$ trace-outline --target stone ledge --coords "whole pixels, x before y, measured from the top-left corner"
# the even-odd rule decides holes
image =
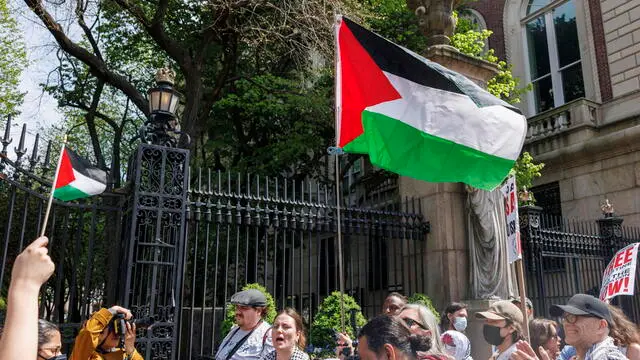
[[[463,54],[453,47],[446,45],[435,45],[428,48],[424,55],[428,59],[437,63],[449,69],[460,73],[473,81],[481,87],[485,88],[488,81],[499,73],[498,66],[490,62]]]

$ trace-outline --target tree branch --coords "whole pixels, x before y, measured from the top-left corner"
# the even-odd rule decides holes
[[[138,109],[145,114],[149,116],[148,103],[144,96],[123,76],[116,73],[107,68],[106,64],[98,57],[72,41],[64,32],[62,28],[44,8],[41,1],[37,0],[24,0],[31,10],[38,16],[45,26],[54,37],[61,48],[66,52],[86,64],[90,69],[91,73],[120,90],[131,99]]]
[[[101,60],[103,60],[102,54],[94,37],[90,29],[87,25],[84,18],[84,14],[86,7],[83,2],[83,0],[77,0],[75,13],[79,24],[92,47],[94,54]]]
[[[60,103],[61,108],[62,107],[66,107],[66,106],[86,111],[90,111],[90,107],[85,104],[80,103],[68,102],[65,101]],[[96,110],[95,113],[95,117],[99,118],[103,120],[111,127],[115,129],[119,127],[116,123],[115,121],[105,114],[100,112]]]
[[[164,18],[168,5],[168,0],[161,0],[157,8],[153,19],[149,20],[142,9],[128,0],[115,0],[113,1],[137,20],[151,38],[173,59],[178,63],[185,75],[191,73],[193,69],[190,65],[192,61],[188,51],[180,45],[180,43],[169,37],[164,30],[163,23]]]
[[[104,87],[105,82],[100,79],[97,82],[96,87],[93,94],[91,104],[88,112],[85,117],[92,145],[97,162],[99,168],[105,169],[106,165],[104,157],[101,148],[96,129],[95,118],[95,114],[97,110]]]

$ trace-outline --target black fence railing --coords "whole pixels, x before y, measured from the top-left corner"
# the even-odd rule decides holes
[[[65,353],[70,353],[80,325],[99,307],[119,304],[130,308],[136,317],[151,316],[157,320],[151,330],[138,330],[136,346],[146,359],[184,359],[211,358],[220,339],[225,307],[231,295],[247,283],[261,283],[274,296],[277,307],[291,306],[299,310],[309,325],[322,299],[339,288],[337,242],[338,227],[335,189],[310,181],[298,181],[195,170],[189,171],[189,151],[147,144],[141,144],[129,163],[127,185],[118,191],[71,202],[54,201],[46,233],[50,239],[49,251],[56,265],[56,272],[42,288],[40,316],[61,326]],[[426,272],[423,261],[429,224],[421,215],[420,201],[396,198],[394,202],[388,197],[374,209],[348,207],[341,209],[341,227],[343,238],[345,291],[356,299],[367,316],[377,314],[388,291],[423,292],[426,288]],[[0,255],[0,300],[6,298],[13,261],[29,242],[37,237],[41,228],[59,149],[38,149],[38,136],[30,150],[26,146],[26,126],[13,152],[7,151],[12,142],[10,119],[1,142],[0,161],[0,229],[2,251]],[[4,320],[4,310],[0,306],[0,327]]]
[[[120,194],[102,194],[104,195],[73,202],[54,201],[45,234],[49,237],[49,253],[56,265],[56,270],[48,282],[42,287],[40,297],[40,317],[61,325],[65,351],[69,349],[82,322],[90,316],[96,304],[104,304],[115,301],[115,288],[108,285],[117,283],[117,275],[110,266],[111,248],[120,238],[117,224],[121,223]],[[23,126],[20,139],[13,151],[9,152],[8,147],[12,143],[9,120],[2,142],[0,156],[0,235],[2,250],[0,254],[0,297],[6,299],[13,262],[19,253],[40,234],[43,222],[59,149],[52,149],[50,142],[44,152],[44,158],[40,157],[39,137],[27,149],[26,140],[26,126]],[[4,309],[0,309],[0,323],[4,323]]]
[[[204,169],[192,171],[187,218],[187,240],[183,294],[182,331],[179,358],[212,358],[222,337],[221,326],[229,297],[247,283],[260,283],[273,295],[278,309],[287,306],[296,308],[310,325],[321,299],[339,288],[337,245],[337,210],[335,204],[335,189],[310,181],[300,181],[214,172]],[[382,209],[341,208],[341,224],[344,248],[344,276],[346,292],[355,297],[367,316],[379,313],[384,297],[392,290],[408,293],[423,292],[426,287],[426,273],[421,259],[426,249],[426,235],[430,227],[420,214],[419,200],[406,200]]]
[[[541,207],[525,207],[520,209],[521,229],[526,274],[527,294],[532,300],[537,316],[549,316],[549,306],[564,303],[575,293],[586,293],[598,297],[600,293],[603,271],[615,253],[626,245],[640,241],[640,228],[622,226],[623,219],[618,217],[604,217],[595,221],[578,221],[545,214]],[[612,304],[620,306],[630,318],[636,322],[640,322],[640,296],[618,296],[612,300]],[[640,276],[640,269],[636,269],[636,277]]]

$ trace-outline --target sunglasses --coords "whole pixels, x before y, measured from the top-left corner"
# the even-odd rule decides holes
[[[424,325],[417,321],[413,319],[405,317],[406,318],[402,318],[402,319],[406,324],[409,327],[413,327],[414,324],[424,330],[428,330],[428,328]]]
[[[567,313],[563,313],[565,314],[561,317],[562,321],[570,324],[575,324],[579,318],[598,318],[597,316],[591,315],[578,315]]]

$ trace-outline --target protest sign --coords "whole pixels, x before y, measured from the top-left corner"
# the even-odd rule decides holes
[[[635,243],[627,246],[616,253],[606,268],[603,274],[603,279],[600,294],[600,299],[604,301],[612,298],[618,295],[634,295],[634,290],[637,258],[638,256],[638,250],[640,243]]]
[[[510,264],[517,260],[521,259],[522,252],[521,245],[519,222],[518,214],[517,191],[515,176],[510,176],[501,190],[505,198],[505,208],[507,232],[507,245],[508,261]]]

